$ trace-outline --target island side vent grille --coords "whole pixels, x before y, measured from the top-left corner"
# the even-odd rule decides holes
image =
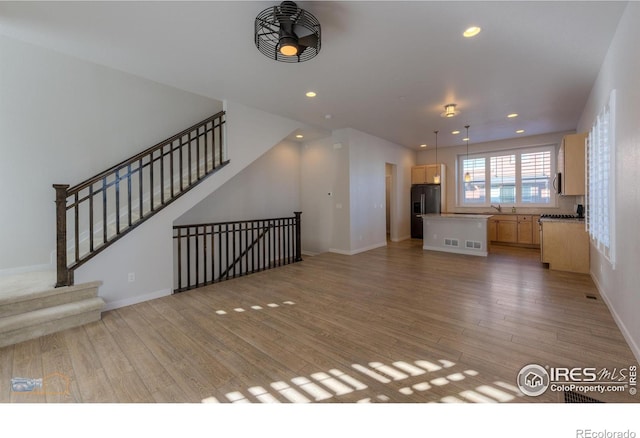
[[[474,241],[466,240],[465,243],[466,248],[469,249],[481,249],[482,247],[482,243],[478,241]]]
[[[444,241],[444,245],[446,246],[455,247],[459,247],[459,240],[457,239],[449,238],[445,238]]]

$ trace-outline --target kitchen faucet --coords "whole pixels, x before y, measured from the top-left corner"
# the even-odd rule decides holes
[[[501,209],[501,207],[499,203],[497,207],[492,204],[491,203],[491,208],[494,208],[499,212],[503,211]]]

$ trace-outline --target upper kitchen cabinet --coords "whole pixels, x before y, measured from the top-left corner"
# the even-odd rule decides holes
[[[559,195],[585,195],[585,145],[586,133],[565,135],[559,148],[557,164],[558,170],[558,175],[556,183]]]
[[[412,167],[411,172],[411,184],[430,184],[434,183],[434,178],[439,172],[441,184],[444,183],[446,175],[446,168],[444,164],[431,164],[429,165],[424,165],[416,166]]]

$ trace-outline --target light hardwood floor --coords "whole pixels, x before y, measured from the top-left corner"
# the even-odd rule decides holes
[[[523,396],[516,388],[516,374],[526,364],[535,363],[548,366],[625,368],[637,363],[588,275],[557,272],[542,268],[537,250],[495,247],[487,258],[422,251],[420,241],[410,240],[352,256],[330,254],[308,257],[300,263],[104,313],[102,321],[0,349],[0,401],[5,402],[404,402],[558,402],[560,394],[548,392],[536,398]],[[11,392],[9,384],[12,377],[45,378],[45,388],[34,392]],[[607,401],[637,401],[626,393],[598,397]]]

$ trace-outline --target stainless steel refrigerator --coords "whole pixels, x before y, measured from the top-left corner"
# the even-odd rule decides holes
[[[411,186],[411,238],[423,238],[423,225],[422,214],[441,213],[441,186],[438,184],[420,184]]]

